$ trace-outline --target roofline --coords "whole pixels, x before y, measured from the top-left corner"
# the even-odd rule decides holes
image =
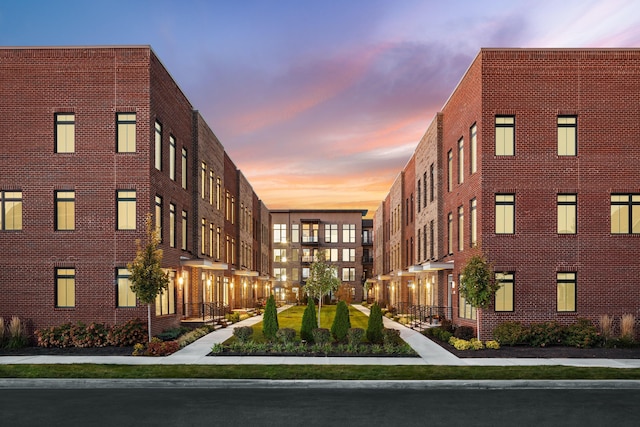
[[[366,216],[368,209],[270,209],[269,211],[272,213],[355,213],[355,212],[359,213],[363,216]]]

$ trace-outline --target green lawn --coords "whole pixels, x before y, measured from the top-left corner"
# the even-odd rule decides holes
[[[305,305],[293,306],[288,309],[278,313],[278,324],[279,328],[290,328],[296,330],[296,340],[300,341],[300,330],[302,321],[302,317],[306,306]],[[366,331],[368,323],[368,316],[349,305],[350,320],[352,328],[361,328]],[[327,329],[331,328],[336,311],[336,305],[324,305],[321,310],[321,327]],[[254,333],[252,339],[257,342],[264,342],[266,341],[262,333],[262,327],[263,323],[259,322],[253,326]],[[226,341],[226,345],[234,341],[236,337],[233,337]]]

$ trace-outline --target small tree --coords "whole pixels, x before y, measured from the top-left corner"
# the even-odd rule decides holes
[[[346,338],[348,330],[351,326],[349,313],[349,309],[345,301],[340,300],[338,303],[336,308],[336,312],[331,329],[331,332],[334,338],[337,342],[341,342]]]
[[[315,261],[311,264],[309,276],[305,285],[304,288],[308,296],[319,300],[317,321],[318,323],[318,327],[320,329],[322,300],[324,296],[337,289],[340,285],[341,281],[338,279],[336,267],[326,263],[324,251],[318,251]]]
[[[267,301],[263,318],[263,334],[267,340],[271,341],[275,341],[277,332],[279,328],[278,322],[276,305],[274,296],[270,295]]]
[[[468,261],[461,270],[461,274],[459,288],[460,293],[471,306],[477,309],[483,309],[488,307],[493,300],[494,296],[500,285],[499,281],[495,280],[492,268],[484,255],[474,255]],[[477,332],[478,340],[480,337],[480,327],[479,316],[476,316],[477,324]]]
[[[309,297],[307,306],[304,311],[302,319],[302,323],[301,327],[300,334],[301,339],[309,342],[313,342],[313,329],[317,328],[317,321],[314,301],[313,298]]]
[[[160,294],[168,287],[169,281],[168,273],[164,272],[161,267],[162,259],[162,250],[158,249],[160,241],[158,233],[154,228],[152,222],[151,214],[147,214],[145,221],[146,233],[146,243],[143,244],[138,238],[136,241],[136,256],[133,262],[128,264],[127,267],[130,273],[131,288],[141,302],[147,304],[148,310],[148,341],[151,342],[151,304],[155,302],[156,298]]]
[[[366,334],[368,341],[373,344],[376,343],[381,343],[383,340],[383,329],[384,329],[382,316],[382,312],[376,301],[372,306],[370,312]]]

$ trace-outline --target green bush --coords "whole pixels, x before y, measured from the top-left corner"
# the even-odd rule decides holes
[[[294,341],[296,333],[295,329],[291,328],[282,328],[277,331],[276,335],[277,341],[286,344]]]
[[[356,346],[360,344],[365,334],[365,330],[361,328],[349,328],[347,332],[347,336],[348,344],[351,346]]]
[[[312,332],[314,342],[319,346],[323,346],[329,343],[331,339],[331,333],[329,329],[323,328],[315,328]]]
[[[402,342],[400,338],[400,331],[396,329],[384,328],[382,332],[383,338],[383,344],[386,346],[390,345],[393,346],[398,344]]]
[[[314,299],[312,298],[308,298],[308,302],[303,314],[301,327],[300,334],[301,339],[308,342],[313,342],[313,337],[312,330],[318,327]]]
[[[381,344],[383,341],[383,337],[382,332],[384,328],[383,325],[382,314],[380,308],[375,302],[371,308],[366,335],[369,342],[373,344]]]
[[[249,326],[240,326],[242,327],[237,327],[233,329],[233,334],[241,343],[245,343],[248,342],[253,334],[253,328]]]
[[[340,342],[344,341],[347,335],[347,332],[351,326],[349,314],[349,310],[347,304],[342,300],[338,302],[336,309],[336,313],[331,328],[331,333],[333,337],[336,342]]]
[[[433,327],[425,330],[423,333],[426,336],[431,337],[437,340],[447,343],[453,335],[451,332],[441,327]]]
[[[240,321],[240,314],[236,312],[231,312],[233,313],[228,313],[225,315],[225,319],[229,322],[234,323],[236,323]]]
[[[594,347],[600,345],[602,341],[597,328],[589,319],[578,319],[576,323],[566,327],[565,343],[566,345],[581,348],[585,348]]]
[[[528,328],[526,342],[530,345],[536,347],[545,347],[551,345],[559,345],[563,343],[566,331],[564,327],[555,321],[544,322],[531,324]]]
[[[465,340],[469,340],[475,336],[475,332],[473,327],[467,326],[458,326],[454,331],[453,335],[457,338],[459,338]]]
[[[452,322],[449,320],[445,318],[442,318],[440,322],[440,328],[445,331],[447,331],[453,334],[454,330],[454,326]]]
[[[507,346],[512,346],[526,343],[527,339],[528,329],[519,322],[505,322],[498,325],[493,331],[493,337],[500,345]]]
[[[275,300],[273,295],[270,295],[266,305],[265,310],[263,317],[263,334],[265,338],[269,341],[275,341],[277,332],[279,328],[278,323],[277,312]]]

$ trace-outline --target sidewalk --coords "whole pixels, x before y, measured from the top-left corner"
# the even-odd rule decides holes
[[[0,365],[5,364],[115,364],[138,365],[180,365],[185,364],[208,365],[384,365],[443,365],[466,366],[530,366],[557,365],[587,367],[640,368],[640,359],[552,359],[536,358],[532,359],[518,358],[458,358],[418,332],[391,320],[383,317],[384,327],[398,329],[402,338],[417,352],[420,357],[300,357],[278,356],[207,356],[214,344],[223,342],[232,336],[234,327],[243,326],[250,326],[262,321],[262,316],[255,316],[237,323],[230,327],[217,330],[203,337],[175,353],[167,357],[99,356],[0,356]],[[359,305],[353,306],[368,316],[369,310]],[[289,307],[281,307],[278,311],[284,310]]]

